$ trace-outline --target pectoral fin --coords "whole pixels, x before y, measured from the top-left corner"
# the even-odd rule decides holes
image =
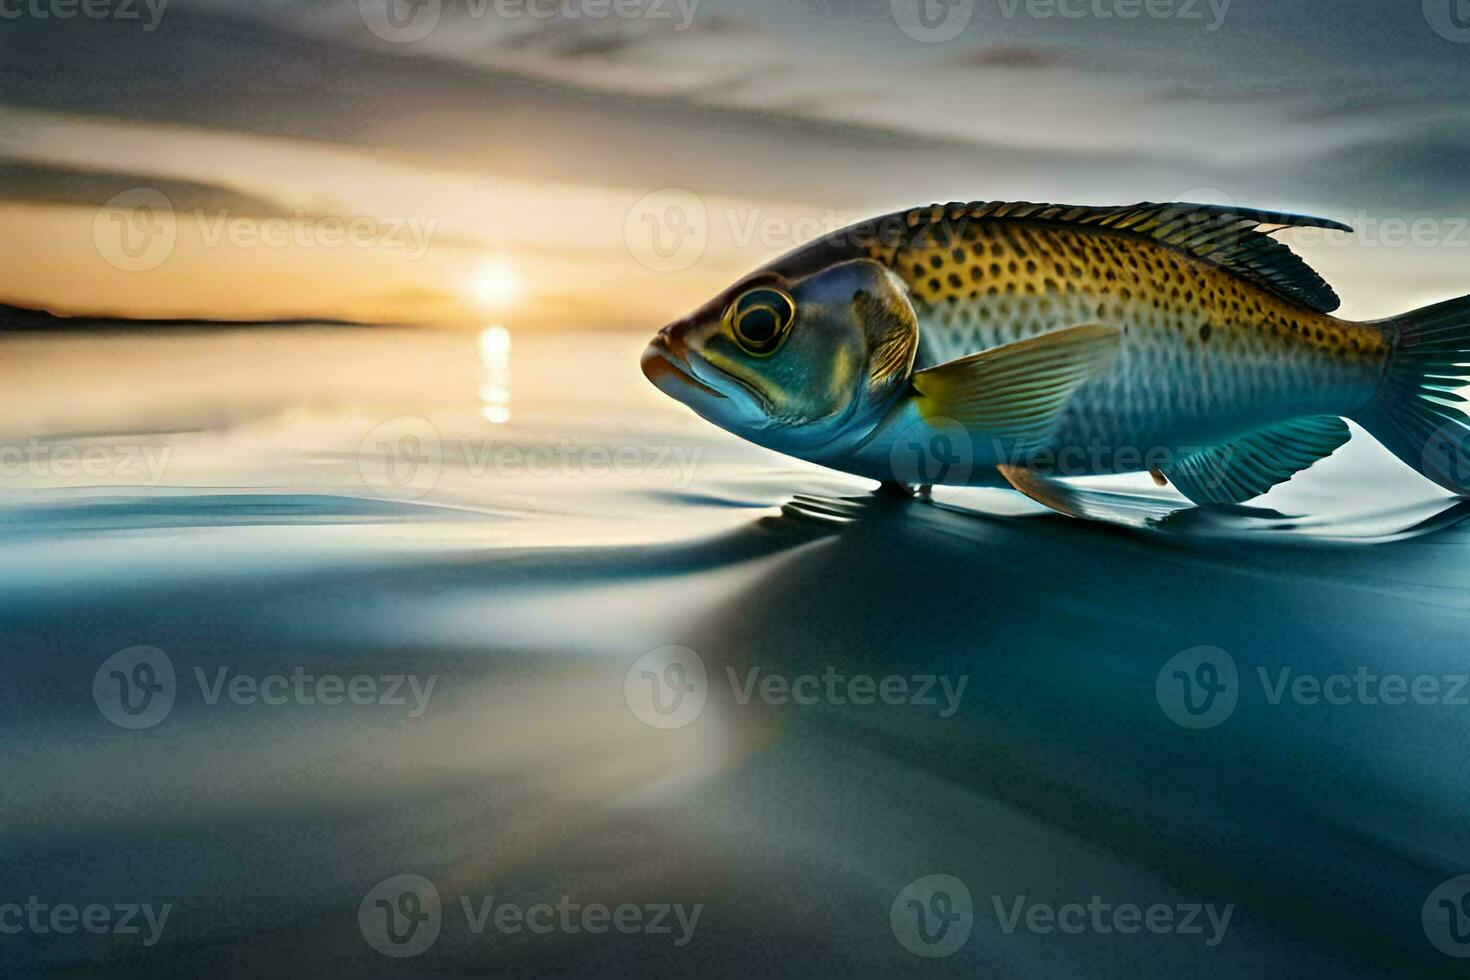
[[[911,380],[918,393],[917,406],[924,418],[951,418],[969,430],[1018,441],[1021,446],[1038,442],[1048,434],[1076,388],[1110,368],[1121,345],[1122,332],[1113,326],[1093,323],[1071,327],[968,356],[916,373]]]
[[[1162,472],[1182,494],[1198,504],[1239,504],[1258,496],[1329,455],[1350,439],[1350,431],[1342,419],[1332,416],[1313,416],[1254,431],[1231,442],[1205,449],[1185,457]]]
[[[1013,488],[1035,501],[1059,513],[1074,518],[1145,528],[1156,526],[1181,508],[1177,503],[1155,497],[1087,488],[1071,485],[1062,480],[1046,476],[1028,468],[1001,464],[997,469]]]
[[[1002,464],[997,466],[998,471],[1014,489],[1048,508],[1073,518],[1090,519],[1080,500],[1068,485],[1061,481],[1047,477],[1025,467]]]

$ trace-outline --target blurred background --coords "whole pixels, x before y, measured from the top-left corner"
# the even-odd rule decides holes
[[[648,328],[701,301],[732,277],[825,229],[927,201],[1017,199],[1106,204],[1188,199],[1318,214],[1348,222],[1363,234],[1313,249],[1312,260],[1347,293],[1345,315],[1368,317],[1457,292],[1464,254],[1443,246],[1467,211],[1465,22],[1455,0],[1273,4],[1250,0],[988,0],[889,4],[889,0],[604,0],[257,2],[250,0],[117,0],[68,17],[15,2],[3,21],[4,300],[63,313],[240,320],[300,317],[475,326],[495,302],[515,299],[516,327]],[[281,219],[295,230],[251,242],[266,219]],[[701,206],[675,215],[678,188],[694,192]]]
[[[941,494],[938,504],[898,505],[871,496],[872,484],[762,451],[714,429],[646,384],[636,362],[651,334],[773,256],[860,219],[933,201],[1202,202],[1322,215],[1358,230],[1283,234],[1342,294],[1346,318],[1382,318],[1470,290],[1470,3],[1452,0],[0,0],[0,932],[0,961],[11,975],[581,976],[588,973],[1005,976],[1457,975],[1470,948],[1467,713],[1448,693],[1463,673],[1470,588],[1462,505],[1394,461],[1359,430],[1341,453],[1232,518],[1174,514],[1182,499],[1116,480],[1135,516],[1115,526],[1072,523],[998,490]],[[467,914],[487,899],[526,908],[562,900],[702,910],[693,930],[502,932]],[[1231,908],[1227,929],[1065,932],[1008,919],[1016,901],[1056,908],[1097,897],[1113,905]],[[953,709],[822,697],[808,706],[741,691],[757,675],[964,679]],[[1266,678],[1355,676],[1359,670],[1438,682],[1433,702],[1272,700]],[[61,928],[24,910],[38,903],[170,908],[157,933]],[[1228,688],[1230,710],[1196,726],[1166,692],[1180,655]],[[330,703],[292,685],[298,671],[339,684],[399,677],[407,703]],[[701,709],[670,721],[647,678],[688,685]],[[386,933],[418,909],[438,932],[399,944]]]

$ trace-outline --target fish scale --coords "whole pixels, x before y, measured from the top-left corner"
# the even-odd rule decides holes
[[[1185,448],[1291,415],[1346,414],[1370,399],[1388,350],[1380,330],[1339,320],[1284,299],[1217,266],[1141,236],[1104,229],[1027,225],[1024,218],[981,219],[932,225],[918,220],[912,240],[893,248],[872,241],[866,251],[907,283],[922,331],[919,369],[1080,323],[1103,322],[1125,331],[1115,368],[1078,389],[1055,434],[1056,444]]]

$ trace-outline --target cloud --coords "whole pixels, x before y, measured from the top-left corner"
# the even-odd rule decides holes
[[[244,217],[267,217],[289,213],[277,202],[217,185],[192,180],[161,178],[155,174],[88,168],[0,158],[0,201],[80,207],[98,208],[117,195],[143,186],[163,193],[177,210],[226,211]]]
[[[953,60],[955,64],[984,69],[998,68],[1007,69],[1046,69],[1075,64],[1077,59],[1069,52],[1054,48],[1013,44],[998,44],[967,52]]]
[[[1470,85],[1454,60],[1462,45],[1413,43],[1411,18],[1353,24],[1384,36],[1383,57],[1344,24],[1307,32],[1296,13],[1239,8],[1225,29],[1210,35],[1176,26],[979,20],[970,35],[948,45],[921,45],[902,35],[879,4],[817,17],[814,5],[705,2],[685,30],[670,22],[523,18],[510,24],[471,16],[465,4],[451,4],[439,29],[417,43],[393,44],[369,32],[354,1],[292,5],[242,0],[173,0],[163,23],[151,34],[117,23],[6,22],[6,59],[0,63],[0,159],[11,158],[8,197],[93,206],[100,194],[125,182],[167,186],[187,199],[287,212],[432,216],[441,222],[434,244],[501,247],[543,258],[542,280],[568,291],[556,300],[571,305],[630,281],[621,225],[632,201],[663,187],[686,187],[746,219],[826,208],[869,214],[935,200],[1024,199],[1098,204],[1205,197],[1270,208],[1347,216],[1376,202],[1462,213],[1470,208],[1470,170],[1457,140],[1432,136],[1436,127],[1462,126]],[[772,257],[726,248],[714,276]],[[404,288],[437,288],[425,274]]]

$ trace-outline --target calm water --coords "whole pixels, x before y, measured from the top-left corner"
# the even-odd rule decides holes
[[[636,370],[643,337],[515,335],[488,327],[480,334],[265,329],[208,335],[5,338],[0,446],[0,606],[4,675],[0,954],[11,971],[93,975],[566,975],[619,969],[657,975],[1050,976],[1457,975],[1464,962],[1437,951],[1462,890],[1430,894],[1470,868],[1470,693],[1455,686],[1467,668],[1470,544],[1461,509],[1361,440],[1249,514],[1166,518],[1167,499],[1123,483],[1124,526],[1069,522],[995,491],[944,495],[931,505],[874,498],[867,484],[764,452],[717,432],[653,390]],[[52,928],[48,911],[12,934],[31,896],[49,906],[169,909],[156,929],[138,913],[139,932]],[[1312,697],[1311,683],[1361,675],[1438,685],[1427,703]],[[1158,907],[1174,927],[1124,931],[1115,909]],[[1079,930],[1049,928],[1046,908],[1106,905]],[[625,906],[624,930],[584,910]]]

